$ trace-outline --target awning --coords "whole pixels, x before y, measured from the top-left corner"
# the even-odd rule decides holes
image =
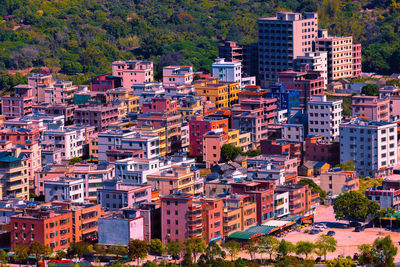
[[[277,229],[273,226],[267,226],[261,225],[259,226],[254,226],[250,227],[244,231],[239,231],[235,232],[228,236],[229,239],[250,240],[249,239],[261,236],[265,236],[269,234],[271,232]]]
[[[270,220],[272,221],[268,221],[264,223],[263,222],[263,226],[278,227],[285,227],[283,226],[291,224],[291,221],[283,220]]]

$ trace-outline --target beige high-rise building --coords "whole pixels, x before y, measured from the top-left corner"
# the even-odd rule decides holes
[[[315,41],[315,51],[320,52],[325,51],[328,55],[328,81],[331,82],[334,80],[337,80],[345,78],[350,78],[354,76],[353,69],[353,36],[328,36],[328,31],[325,29],[320,29],[318,32],[318,37]]]

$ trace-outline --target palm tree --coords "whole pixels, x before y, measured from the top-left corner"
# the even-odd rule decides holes
[[[380,227],[381,229],[382,227],[382,217],[385,216],[386,212],[387,211],[383,208],[381,208],[377,213],[379,217]]]

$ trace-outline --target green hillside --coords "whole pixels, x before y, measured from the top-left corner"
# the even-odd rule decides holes
[[[0,70],[15,69],[45,65],[66,74],[80,73],[95,74],[110,71],[110,64],[113,60],[134,58],[151,59],[159,63],[156,68],[169,64],[189,64],[194,66],[196,70],[209,70],[210,66],[217,54],[217,45],[223,40],[233,40],[243,44],[257,41],[257,19],[262,16],[269,16],[280,10],[289,10],[301,12],[318,10],[320,18],[320,27],[328,27],[333,35],[352,34],[356,40],[363,43],[364,71],[374,71],[385,74],[400,71],[400,4],[390,0],[361,0],[357,1],[321,0],[272,0],[266,1],[252,0],[104,0],[0,0],[0,58]]]

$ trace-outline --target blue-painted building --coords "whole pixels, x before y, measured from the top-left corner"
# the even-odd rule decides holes
[[[286,90],[286,89],[285,85],[279,83],[275,83],[270,86],[270,92],[268,92],[267,97],[270,98],[276,98],[277,100],[278,109],[280,110],[287,109],[289,112],[291,108],[298,107],[300,106],[299,93],[299,91],[290,90]]]

